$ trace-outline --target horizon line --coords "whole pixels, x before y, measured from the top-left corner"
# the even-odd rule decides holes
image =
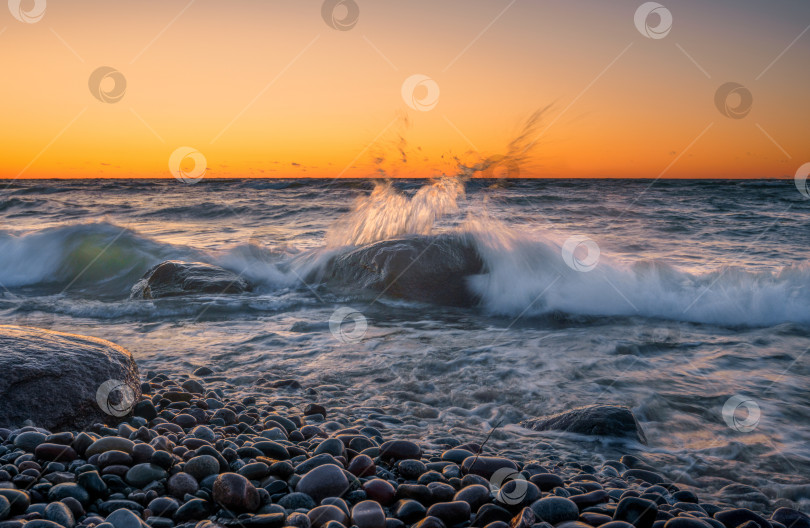
[[[624,176],[590,176],[586,177],[568,176],[536,176],[530,177],[496,178],[470,177],[466,180],[499,181],[550,180],[652,180],[666,180],[670,181],[677,180],[691,181],[710,180],[748,181],[767,180],[795,180],[794,176],[784,175],[786,176],[757,176],[723,177],[719,176],[701,177],[646,177]],[[459,176],[377,176],[353,177],[302,176],[222,176],[205,178],[199,181],[244,180],[366,180],[372,181],[389,180],[432,180],[446,178],[463,178]],[[178,180],[172,176],[146,177],[91,177],[36,177],[32,178],[0,177],[0,181],[10,182],[17,181],[70,181],[93,180],[128,180],[133,181]]]

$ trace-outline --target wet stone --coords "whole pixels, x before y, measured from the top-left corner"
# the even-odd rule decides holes
[[[345,526],[348,526],[349,518],[343,510],[333,505],[322,505],[324,506],[319,506],[309,511],[308,515],[312,528],[319,528],[324,526],[331,521],[335,521],[340,523]]]
[[[225,473],[219,475],[213,485],[213,498],[215,502],[228,509],[239,511],[254,511],[258,508],[260,501],[259,494],[255,487],[244,477],[235,473]]]
[[[201,519],[207,516],[209,512],[209,508],[208,504],[205,500],[198,498],[192,498],[178,508],[173,517],[175,521],[179,523]]]
[[[486,479],[491,478],[496,471],[505,468],[509,470],[517,471],[518,467],[513,461],[500,457],[495,457],[473,456],[465,459],[462,463],[462,472],[478,475]]]
[[[64,483],[53,486],[48,492],[48,500],[51,502],[58,501],[65,498],[70,497],[75,499],[84,506],[89,505],[90,499],[88,492],[77,484],[68,483]]]
[[[354,457],[347,468],[349,472],[358,477],[366,477],[374,475],[376,471],[376,467],[373,460],[367,455],[360,454]]]
[[[179,472],[168,479],[168,490],[171,495],[177,498],[182,498],[188,494],[193,495],[199,489],[199,485],[193,477],[187,473],[183,472]]]
[[[147,508],[155,515],[161,517],[172,517],[179,507],[179,503],[174,499],[170,497],[158,497],[149,502]]]
[[[45,519],[56,523],[66,528],[72,528],[76,523],[73,513],[68,507],[67,505],[62,502],[55,502],[48,504],[45,508],[44,515]]]
[[[164,479],[167,475],[164,469],[156,465],[149,463],[144,463],[142,464],[137,464],[127,471],[125,478],[126,482],[138,488],[141,488],[153,482]]]
[[[397,466],[397,470],[402,477],[408,480],[417,480],[421,475],[427,471],[427,469],[424,463],[418,460],[406,459],[399,462]]]
[[[635,497],[626,497],[619,502],[613,517],[614,519],[628,522],[632,524],[637,528],[651,528],[655,520],[658,509],[656,504],[652,501]]]
[[[714,515],[714,518],[723,524],[727,528],[735,528],[744,523],[749,521],[753,521],[761,528],[772,528],[772,525],[765,519],[761,516],[746,508],[739,508],[730,510],[722,511]]]
[[[436,517],[428,516],[413,525],[413,528],[446,528],[445,523]]]
[[[359,528],[385,528],[385,514],[380,504],[374,501],[366,500],[357,504],[352,508],[351,515],[351,522]]]
[[[578,519],[579,515],[579,509],[575,503],[568,499],[563,497],[548,497],[539,500],[531,504],[531,508],[539,521],[544,521],[554,525],[567,521],[574,521]]]
[[[470,518],[471,510],[469,503],[462,501],[453,501],[451,502],[442,502],[434,504],[428,508],[427,515],[438,518],[448,526],[455,525],[466,521]]]
[[[391,504],[394,500],[397,492],[391,484],[385,480],[379,479],[373,479],[363,483],[363,489],[366,493],[369,499],[375,500],[384,506]]]
[[[348,488],[349,484],[347,479],[341,468],[335,465],[328,464],[314,468],[303,476],[296,486],[296,491],[304,493],[311,496],[317,503],[327,497],[334,497],[342,495]]]
[[[308,494],[297,492],[293,492],[279,499],[278,504],[288,510],[308,509],[307,510],[314,508],[316,505],[315,501]]]
[[[490,489],[484,486],[478,484],[474,484],[465,487],[458,491],[454,496],[454,501],[464,501],[470,504],[472,511],[477,511],[480,507],[489,502],[490,496]]]
[[[403,499],[405,500],[398,501],[394,510],[394,516],[407,524],[410,524],[417,521],[425,516],[427,511],[424,505],[414,500],[408,499]]]
[[[145,524],[136,514],[129,510],[123,508],[114,511],[107,516],[106,522],[111,524],[115,528],[143,528]]]
[[[220,468],[220,464],[216,457],[208,455],[201,455],[192,458],[185,463],[184,472],[192,476],[195,480],[200,481],[210,475],[219,473]]]
[[[393,440],[383,443],[380,447],[380,457],[385,460],[398,460],[413,459],[417,460],[421,459],[421,448],[416,444],[412,442],[403,440]]]

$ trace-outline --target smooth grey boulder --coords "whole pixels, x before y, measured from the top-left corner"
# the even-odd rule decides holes
[[[141,396],[138,370],[132,355],[122,347],[102,339],[34,328],[0,324],[0,427],[19,427],[28,418],[37,426],[54,432],[83,429],[97,422],[110,423],[126,416]]]
[[[244,279],[238,275],[218,266],[197,262],[165,261],[153,267],[132,287],[130,297],[134,299],[151,299],[204,293],[213,294],[239,294],[253,290],[252,286]]]
[[[647,439],[641,426],[629,408],[613,405],[591,405],[574,409],[550,416],[525,421],[520,424],[524,427],[537,431],[562,431],[584,435],[625,438],[634,439],[643,444],[647,444]]]
[[[483,273],[483,262],[469,237],[454,235],[415,236],[383,241],[360,247],[334,257],[327,265],[324,279],[329,286],[338,287],[343,286],[360,287],[389,296],[447,306],[471,307],[477,303],[479,298],[468,287],[468,277]],[[307,280],[320,280],[316,275]]]

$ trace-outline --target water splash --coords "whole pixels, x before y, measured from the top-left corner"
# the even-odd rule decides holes
[[[441,178],[422,187],[412,196],[408,196],[396,190],[390,182],[378,183],[369,195],[357,199],[351,212],[333,225],[327,233],[327,246],[334,247],[362,245],[406,235],[430,235],[438,219],[459,211],[459,200],[464,197],[464,186],[460,178]]]

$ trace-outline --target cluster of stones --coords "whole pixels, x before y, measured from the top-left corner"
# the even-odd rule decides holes
[[[186,379],[181,385],[163,375],[153,375],[142,386],[143,398],[134,407],[132,416],[112,427],[98,423],[87,431],[53,433],[31,426],[13,430],[0,428],[0,528],[164,528],[183,527],[294,528],[458,528],[470,526],[492,528],[810,528],[810,517],[796,510],[782,507],[768,517],[744,508],[731,508],[700,501],[697,495],[670,482],[639,458],[628,456],[596,466],[531,462],[524,464],[488,453],[480,445],[449,440],[441,450],[426,453],[416,442],[384,438],[382,423],[353,423],[344,417],[329,417],[325,407],[312,403],[302,410],[281,399],[261,409],[252,396],[231,402],[220,389],[209,390],[197,379]],[[276,386],[301,387],[289,379]]]

